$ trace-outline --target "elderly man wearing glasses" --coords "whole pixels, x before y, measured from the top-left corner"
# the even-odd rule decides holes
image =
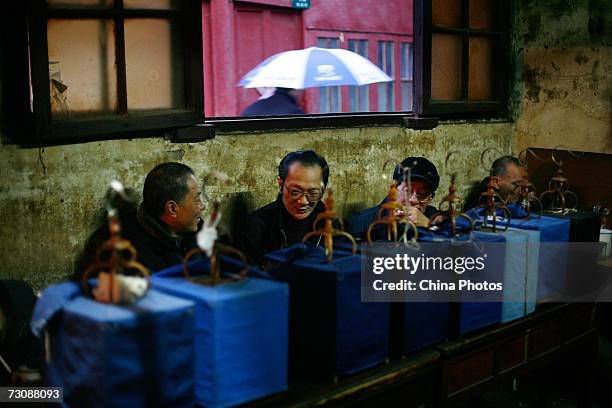
[[[246,224],[239,237],[238,245],[248,258],[250,263],[259,265],[263,256],[269,252],[301,242],[303,237],[312,230],[313,222],[317,214],[324,210],[324,204],[320,201],[329,178],[329,169],[325,159],[312,150],[306,150],[293,152],[284,157],[279,164],[277,181],[279,188],[278,196],[275,201],[249,214]]]
[[[437,210],[430,204],[435,196],[435,192],[439,185],[440,178],[434,163],[422,157],[408,157],[395,167],[393,177],[398,187],[398,201],[408,207],[408,219],[420,227],[427,227],[430,219]],[[381,203],[371,208],[366,209],[350,217],[347,221],[347,231],[359,238],[365,239],[368,227],[376,219],[382,204],[388,199],[386,198]],[[410,174],[410,187],[405,179],[405,174]],[[400,216],[404,215],[399,209],[395,215]]]

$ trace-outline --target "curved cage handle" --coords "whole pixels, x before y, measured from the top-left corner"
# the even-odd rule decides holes
[[[221,214],[219,202],[213,201],[213,209],[210,215],[203,225],[202,229],[198,234],[197,239],[198,247],[195,248],[188,252],[183,262],[183,273],[186,279],[194,283],[213,286],[219,283],[230,281],[239,281],[245,279],[249,269],[248,262],[244,254],[240,251],[230,246],[224,245],[217,242],[217,227],[221,219]],[[222,278],[220,268],[220,254],[235,255],[241,260],[244,266],[235,278],[227,279]],[[203,253],[208,256],[210,260],[210,269],[208,277],[194,279],[191,275],[188,266],[188,262],[194,255]]]
[[[493,161],[490,164],[486,165],[485,162],[485,156],[486,156],[488,152],[492,151],[498,153],[499,156],[503,156],[504,154],[502,151],[495,147],[490,147],[486,149],[481,153],[480,161],[481,167],[488,175]]]
[[[454,174],[455,176],[457,172],[452,172],[450,168],[450,159],[453,155],[458,153],[458,151],[456,150],[452,150],[447,154],[445,158],[444,165],[445,171],[449,174],[451,174],[451,178]]]
[[[417,240],[419,235],[417,226],[411,222],[404,222],[404,231],[400,237],[399,241],[403,243],[406,247],[410,248],[411,247],[415,249],[420,249],[420,245]],[[408,233],[411,229],[413,233],[412,238],[408,239]]]
[[[246,278],[249,268],[248,262],[245,256],[242,252],[235,248],[217,243],[215,243],[210,257],[210,271],[208,277],[197,278],[193,278],[189,270],[188,264],[191,258],[196,254],[205,253],[205,251],[200,248],[195,248],[188,252],[183,263],[183,274],[187,280],[193,283],[213,286],[221,283],[242,281]],[[227,279],[222,278],[220,270],[220,254],[237,255],[244,265],[236,277],[234,277]]]
[[[483,213],[483,222],[480,228],[481,230],[491,232],[503,232],[507,231],[510,225],[511,214],[508,208],[497,203],[492,212],[489,208],[485,208],[485,211]],[[500,217],[497,216],[497,210],[501,210],[505,216],[501,218],[506,221],[503,225],[503,230],[499,231],[498,228],[498,221]],[[489,219],[491,219],[491,223],[489,225]]]
[[[570,190],[569,181],[565,175],[563,165],[564,165],[563,160],[557,159],[555,155],[559,148],[563,148],[572,156],[579,158],[583,156],[583,154],[577,154],[565,146],[561,145],[557,145],[551,154],[551,159],[558,166],[555,175],[548,181],[548,189],[540,194],[540,202],[546,202],[545,197],[550,197],[550,208],[545,209],[547,211],[564,214],[576,211],[578,206],[578,198],[574,192]],[[567,198],[571,198],[573,201],[571,206],[567,205]],[[555,206],[555,203],[560,203],[560,206]]]
[[[208,182],[216,181],[220,182],[224,185],[229,185],[229,177],[227,173],[223,172],[213,169],[211,169],[204,165],[203,174],[205,174],[202,180],[203,184],[205,184]],[[215,201],[207,194],[206,189],[202,185],[202,197],[204,203],[211,202],[215,203]]]
[[[540,195],[540,202],[546,202],[545,197],[551,196],[550,200],[551,206],[545,210],[554,213],[566,214],[570,212],[574,212],[577,211],[578,202],[578,198],[574,192],[570,190],[566,190],[562,191],[554,190],[549,189]],[[567,205],[567,198],[569,198],[571,197],[573,201],[571,206]],[[561,205],[559,206],[554,205],[558,198],[559,202],[560,200]]]
[[[123,271],[128,270],[135,271],[144,278],[148,279],[150,274],[146,267],[137,261],[137,251],[129,241],[122,238],[118,235],[114,235],[97,249],[96,254],[96,261],[84,271],[81,281],[81,287],[84,293],[89,297],[93,297],[92,289],[89,287],[88,280],[96,275],[100,272],[108,272],[110,276],[110,283],[112,289],[116,275],[121,275]],[[110,303],[116,303],[120,299],[114,299],[113,290],[110,290]],[[128,257],[121,256],[128,253]],[[110,222],[118,222],[116,219]],[[103,255],[108,254],[108,256]]]
[[[398,162],[393,158],[389,158],[383,163],[382,172],[382,179],[386,181],[387,181],[387,175],[388,167],[390,166],[394,166],[394,171],[397,164]]]
[[[396,184],[392,183],[389,188],[388,197],[386,201],[381,206],[378,212],[376,220],[371,223],[368,227],[366,235],[368,242],[372,242],[371,233],[373,228],[377,225],[387,225],[387,241],[398,241],[399,236],[398,231],[398,223],[414,224],[405,218],[407,213],[405,206],[398,202],[398,192]],[[397,216],[397,212],[402,211],[405,215],[401,218]],[[413,229],[417,229],[415,225]]]
[[[387,159],[383,166],[383,179],[387,180],[386,179],[386,174],[385,172],[389,164],[392,163],[394,164],[394,170],[393,175],[398,170],[402,175],[402,181],[404,182],[405,188],[407,194],[405,196],[409,197],[411,193],[411,171],[413,167],[417,164],[417,161],[414,161],[411,166],[404,166],[399,162],[395,161],[392,159]],[[402,183],[397,183],[398,185]]]
[[[530,147],[519,152],[518,159],[525,170],[523,173],[523,178],[518,184],[515,190],[518,190],[518,197],[517,201],[521,207],[526,212],[526,216],[522,218],[524,220],[529,219],[532,211],[532,202],[536,202],[541,210],[543,208],[542,203],[537,196],[537,192],[533,183],[531,183],[527,170],[527,156],[530,154],[537,160],[541,162],[546,162],[549,161],[537,155]]]
[[[543,205],[541,199],[537,197],[537,193],[533,184],[529,181],[523,180],[519,185],[520,192],[518,201],[522,209],[526,212],[526,216],[521,219],[526,220],[531,217],[532,209],[532,203],[536,203],[538,204],[537,208],[543,209]]]
[[[461,211],[462,198],[457,194],[456,181],[457,176],[456,173],[452,173],[450,183],[448,189],[448,193],[442,198],[438,207],[439,211],[433,214],[428,224],[428,228],[431,232],[439,223],[436,218],[441,218],[444,220],[450,220],[451,226],[452,237],[458,236],[457,227],[457,218],[463,218],[468,222],[469,228],[469,233],[473,232],[474,226],[472,219],[466,214]],[[450,151],[445,158],[445,169],[448,171],[451,156],[457,152],[455,151]]]
[[[91,288],[89,287],[88,280],[102,272],[107,272],[109,276],[110,289],[109,294],[109,303],[117,303],[122,299],[115,299],[114,296],[115,279],[117,275],[122,275],[125,270],[135,271],[144,278],[148,280],[149,276],[149,272],[147,268],[137,261],[137,252],[131,242],[121,237],[121,226],[118,217],[118,213],[114,200],[118,197],[129,203],[133,202],[132,198],[128,196],[122,184],[116,180],[111,180],[105,196],[105,206],[107,214],[109,232],[110,238],[97,248],[94,262],[84,272],[81,281],[81,288],[85,295],[94,298],[93,293]],[[146,289],[143,295],[148,291],[149,286],[147,281]]]
[[[310,237],[318,235],[324,238],[324,245],[327,261],[330,262],[333,260],[333,236],[342,236],[348,239],[352,245],[352,255],[356,254],[357,248],[357,244],[353,236],[347,232],[344,231],[344,225],[342,220],[338,218],[334,210],[335,202],[332,189],[328,189],[326,198],[324,202],[325,206],[325,210],[317,215],[313,223],[313,230],[308,233],[303,237],[302,242],[306,242]],[[333,222],[334,220],[338,220],[342,229],[334,229]],[[323,228],[317,228],[317,225],[323,220]]]
[[[567,152],[572,156],[576,158],[580,158],[584,156],[584,153],[577,153],[573,151],[568,147],[563,145],[558,145],[553,148],[551,155],[551,157],[552,161],[559,166],[563,166],[563,161],[561,160],[557,160],[556,156],[555,155],[557,151],[562,149],[563,150]]]
[[[483,224],[480,228],[487,231],[497,232],[497,210],[501,210],[507,220],[503,232],[507,230],[510,224],[511,214],[509,210],[506,206],[506,202],[495,189],[493,182],[495,176],[491,176],[486,191],[481,194],[481,202],[483,197],[485,198],[485,203],[480,205],[479,208],[483,208]],[[492,225],[487,224],[490,216],[492,219]]]
[[[547,162],[549,161],[543,158],[542,158],[535,153],[530,147],[519,152],[518,157],[519,160],[526,168],[527,164],[527,156],[530,154],[537,160],[541,162]]]

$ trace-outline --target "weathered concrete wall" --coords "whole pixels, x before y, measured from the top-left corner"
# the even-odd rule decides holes
[[[227,172],[232,181],[226,186],[213,179],[204,187],[208,198],[222,201],[227,221],[237,220],[240,204],[252,209],[273,200],[276,195],[276,165],[286,153],[297,149],[312,148],[324,155],[330,163],[331,170],[330,187],[334,189],[339,212],[345,214],[375,204],[385,195],[389,180],[382,177],[383,173],[390,176],[393,165],[382,171],[386,160],[399,161],[409,154],[429,156],[443,174],[439,198],[448,185],[448,175],[443,166],[447,152],[456,150],[451,170],[461,175],[459,182],[466,186],[468,180],[480,179],[485,173],[478,164],[481,152],[488,147],[496,147],[508,153],[514,148],[514,125],[507,123],[480,123],[476,124],[445,124],[432,131],[414,131],[393,127],[376,127],[357,129],[319,130],[285,133],[235,134],[219,135],[216,139],[197,144],[174,144],[161,139],[148,139],[99,142],[46,148],[40,152],[36,149],[22,149],[13,145],[0,145],[0,277],[25,278],[39,288],[59,280],[73,270],[75,259],[87,237],[99,223],[107,182],[115,178],[140,192],[146,173],[157,164],[166,161],[180,161],[191,166],[201,176],[207,167]]]
[[[448,172],[442,166],[448,151],[458,151],[451,170],[460,174],[459,184],[463,186],[482,177],[485,172],[479,165],[480,154],[486,147],[496,147],[507,153],[529,146],[552,147],[561,143],[579,150],[612,153],[610,122],[611,85],[612,3],[607,0],[519,0],[514,2],[512,56],[515,68],[510,103],[513,118],[517,123],[472,123],[442,124],[435,130],[421,132],[389,127],[268,133],[219,135],[216,139],[201,144],[173,144],[161,139],[111,141],[47,148],[39,154],[38,149],[21,149],[13,145],[0,145],[0,277],[23,277],[39,288],[58,280],[72,271],[75,258],[88,235],[96,227],[102,213],[102,200],[108,181],[116,178],[140,192],[145,174],[155,165],[168,160],[181,161],[191,166],[201,175],[207,167],[227,172],[232,180],[227,186],[211,180],[205,188],[208,197],[222,201],[227,223],[240,219],[240,209],[252,209],[273,200],[277,190],[275,182],[277,162],[289,151],[312,147],[327,157],[332,169],[330,187],[334,188],[340,213],[344,215],[377,202],[385,193],[389,181],[382,178],[383,173],[390,174],[392,166],[382,172],[383,163],[390,159],[397,161],[409,154],[429,156],[439,167],[443,176],[439,198],[448,184]]]
[[[612,153],[612,34],[612,2],[604,0],[552,0],[536,1],[524,0],[515,2],[513,48],[513,56],[516,62],[516,79],[513,98],[514,116],[517,120],[517,144],[519,149],[530,147],[553,148],[560,143],[576,150],[595,152]]]

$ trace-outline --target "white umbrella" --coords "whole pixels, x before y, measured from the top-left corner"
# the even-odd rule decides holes
[[[238,83],[245,88],[268,87],[277,87],[299,89],[314,87],[345,85],[363,85],[380,82],[387,82],[392,80],[387,74],[367,59],[351,51],[340,49],[331,49],[312,47],[306,49],[286,51],[272,56],[263,61],[250,71]]]

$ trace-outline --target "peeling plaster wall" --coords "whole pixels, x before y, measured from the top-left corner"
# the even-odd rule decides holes
[[[513,58],[515,62],[515,86],[512,93],[512,107],[517,126],[517,146],[519,150],[529,147],[553,148],[557,145],[562,144],[576,150],[605,153],[612,153],[612,47],[612,2],[604,0],[549,0],[537,1],[524,0],[515,2],[513,44]]]
[[[233,225],[242,217],[241,210],[254,209],[274,199],[277,191],[276,183],[277,163],[287,152],[310,147],[324,155],[331,166],[330,187],[334,189],[338,210],[343,216],[376,203],[385,195],[389,180],[381,177],[392,173],[393,165],[389,164],[383,173],[383,165],[388,159],[395,163],[410,154],[428,156],[442,172],[440,199],[448,185],[449,177],[443,166],[447,151],[457,151],[450,170],[460,175],[458,182],[465,187],[469,181],[481,179],[486,173],[479,165],[480,154],[486,147],[495,147],[508,154],[514,147],[514,125],[507,123],[443,124],[433,131],[413,131],[395,127],[381,127],[277,133],[243,134],[224,134],[201,144],[174,144],[161,139],[119,140],[45,148],[41,153],[36,149],[23,149],[13,145],[0,145],[0,258],[1,264],[0,277],[23,278],[39,289],[63,278],[73,270],[75,259],[89,234],[98,226],[102,218],[102,201],[108,181],[116,178],[140,193],[146,173],[157,164],[166,161],[180,161],[190,166],[201,176],[209,167],[227,172],[232,182],[226,186],[216,181],[206,182],[204,189],[208,199],[221,200],[226,222]]]
[[[208,198],[221,201],[226,224],[239,226],[245,211],[256,208],[274,199],[277,191],[275,180],[278,161],[289,151],[311,147],[326,156],[331,167],[330,187],[334,189],[339,213],[345,215],[376,203],[384,196],[389,180],[382,177],[391,173],[391,165],[383,172],[385,160],[397,161],[409,154],[428,156],[439,168],[443,175],[438,200],[448,185],[448,172],[442,166],[448,151],[457,151],[451,171],[459,174],[459,183],[463,188],[486,175],[479,163],[480,154],[486,147],[496,147],[507,154],[529,146],[549,148],[561,143],[578,150],[612,153],[611,113],[612,93],[612,3],[608,0],[518,0],[513,2],[512,62],[513,67],[510,109],[515,123],[444,123],[432,131],[414,131],[391,127],[242,134],[222,134],[207,142],[196,144],[175,144],[159,139],[109,141],[47,148],[39,154],[38,149],[22,149],[14,145],[0,144],[0,277],[24,278],[39,288],[61,279],[72,271],[75,259],[87,237],[102,221],[102,200],[108,181],[115,178],[140,193],[146,172],[159,163],[170,160],[188,163],[201,177],[208,167],[228,172],[231,182],[227,185],[208,180],[205,189]]]

